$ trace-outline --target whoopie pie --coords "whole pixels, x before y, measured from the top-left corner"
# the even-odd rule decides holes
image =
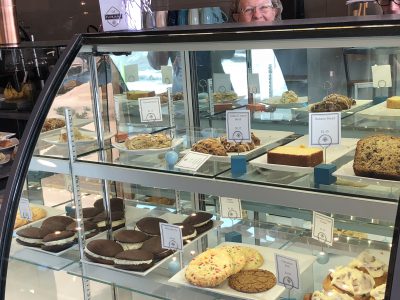
[[[144,233],[139,231],[133,230],[121,230],[114,233],[114,240],[122,246],[124,250],[136,250],[142,247],[144,241],[148,239],[149,237]]]
[[[90,221],[84,221],[83,225],[85,232],[84,231],[85,237],[86,238],[90,238],[94,236],[99,233],[99,229],[97,227],[96,223],[94,223]],[[78,237],[78,226],[77,222],[73,222],[67,226],[66,230],[74,232]]]
[[[192,225],[188,223],[175,223],[174,225],[178,226],[181,228],[182,232],[182,238],[184,242],[185,243],[186,243],[195,238],[197,234],[197,232],[193,225]]]
[[[114,261],[114,265],[116,268],[128,270],[133,271],[144,271],[151,267],[154,263],[154,257],[152,253],[148,251],[142,250],[127,250],[117,254]]]
[[[197,213],[193,213],[186,218],[182,223],[185,224],[191,224],[196,230],[198,235],[212,228],[213,227],[213,223],[212,219],[213,215],[209,213],[205,212],[195,212]]]
[[[160,218],[154,217],[147,217],[140,219],[136,224],[136,229],[150,236],[160,236],[160,223],[169,223],[165,220]]]
[[[105,264],[109,265],[113,265],[114,263],[115,256],[119,253],[123,251],[123,247],[114,241],[102,239],[97,240],[93,240],[88,243],[87,244],[84,250],[85,256],[90,260],[97,263]]]
[[[122,211],[113,211],[115,212],[111,212],[112,228],[114,230],[125,227],[125,219],[124,212]],[[103,231],[107,229],[106,226],[107,215],[106,212],[102,212],[94,217],[91,221],[95,223],[99,229],[99,230]]]
[[[113,212],[114,211],[123,211],[124,209],[124,199],[115,197],[109,199],[110,210]],[[96,208],[101,212],[105,210],[103,202],[103,198],[96,200],[93,205]]]
[[[46,235],[43,239],[43,245],[41,246],[42,250],[53,252],[59,252],[68,248],[72,246],[76,241],[76,236],[75,232],[69,231],[56,231],[56,232]]]
[[[74,222],[74,221],[75,220],[70,217],[66,216],[53,216],[46,218],[42,223],[41,228],[44,228],[52,232],[60,231],[64,231],[68,225]]]
[[[52,232],[45,228],[33,227],[27,227],[22,229],[21,229],[16,232],[17,237],[16,240],[19,244],[26,246],[35,247],[41,247],[43,243],[43,238],[50,233]]]
[[[172,254],[174,252],[173,251],[169,249],[165,249],[161,247],[161,237],[159,236],[155,236],[143,242],[143,244],[141,248],[141,250],[149,251],[150,252],[154,255],[155,259],[161,259],[166,257]]]

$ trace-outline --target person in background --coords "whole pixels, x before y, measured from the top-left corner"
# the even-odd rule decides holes
[[[238,22],[244,23],[259,22],[269,22],[274,21],[281,20],[281,16],[283,8],[280,0],[233,0],[231,9],[231,13],[233,21]]]
[[[380,6],[382,9],[383,14],[400,14],[400,0],[376,0],[376,1]]]

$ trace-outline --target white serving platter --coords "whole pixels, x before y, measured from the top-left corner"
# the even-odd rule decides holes
[[[169,282],[177,284],[182,286],[205,290],[227,296],[235,297],[243,299],[270,300],[278,299],[285,291],[285,287],[276,285],[271,289],[265,292],[251,294],[239,292],[229,287],[227,280],[219,286],[215,288],[203,288],[192,285],[186,281],[185,276],[186,267],[172,277]],[[306,255],[289,251],[282,250],[259,246],[235,243],[228,243],[224,242],[218,246],[231,245],[244,246],[253,248],[260,252],[264,258],[264,264],[259,268],[270,271],[276,275],[275,258],[275,253],[280,255],[297,259],[299,263],[300,275],[308,269],[315,261],[316,257],[310,255]]]
[[[315,169],[312,167],[303,167],[268,163],[268,153],[267,153],[255,159],[250,161],[249,163],[257,167],[269,169],[274,170],[291,172],[308,173],[312,173]],[[358,139],[346,138],[342,138],[342,143],[339,145],[334,145],[329,147],[326,151],[326,163],[330,163],[338,159],[349,152],[355,149]],[[308,140],[310,136],[306,135],[299,138],[292,142],[287,144],[287,146],[293,146],[308,145],[309,141]]]
[[[372,103],[374,101],[372,100],[356,100],[356,104],[351,107],[351,108],[347,110],[343,110],[342,113],[353,113],[358,111],[364,107]],[[298,108],[293,108],[292,111],[295,115],[298,114],[308,114],[310,111],[310,109],[313,104],[309,104],[309,105],[304,107]]]
[[[270,105],[272,105],[277,108],[287,108],[287,109],[291,108],[295,108],[306,107],[308,103],[308,97],[306,96],[302,97],[298,97],[298,101],[293,103],[281,103],[280,101],[282,97],[280,96],[274,96],[274,97],[267,99],[261,102]]]
[[[97,142],[97,136],[96,132],[92,131],[88,131],[80,129],[80,132],[84,135],[89,137],[88,139],[80,140],[78,140],[75,142],[77,146],[86,146]],[[61,142],[59,141],[59,137],[61,133],[61,131],[58,133],[46,136],[42,138],[43,141],[56,146],[63,147],[67,147],[69,143],[65,142]],[[104,134],[104,140],[109,139],[115,135],[115,133],[108,132]]]
[[[144,149],[130,150],[126,148],[125,143],[112,143],[112,146],[117,149],[124,152],[136,155],[137,155],[160,154],[168,151],[178,146],[183,143],[184,139],[182,138],[175,138],[177,139],[173,139],[170,147],[161,148],[155,149]]]
[[[375,185],[380,186],[393,187],[400,188],[400,181],[381,179],[365,177],[363,177],[355,175],[353,168],[353,161],[351,161],[344,165],[335,172],[333,174],[334,176],[349,180],[357,183],[360,184]]]
[[[223,156],[211,155],[209,160],[219,162],[230,162],[232,156],[240,154],[249,157],[258,155],[265,151],[265,149],[267,146],[279,141],[295,133],[293,132],[281,131],[259,130],[251,130],[260,140],[260,146],[257,146],[252,150],[245,152],[238,153],[236,152],[232,153],[228,153],[228,156]],[[187,149],[183,151],[182,150],[181,154],[186,154],[194,151],[190,150],[192,149]]]
[[[388,120],[399,121],[400,117],[400,109],[391,109],[387,108],[387,104],[386,101],[368,108],[355,114],[356,121],[358,121],[363,118],[375,120],[383,120],[381,119]]]

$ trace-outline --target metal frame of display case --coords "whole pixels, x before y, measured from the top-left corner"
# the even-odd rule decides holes
[[[25,176],[31,170],[70,174],[70,161],[63,159],[32,157],[40,132],[57,90],[75,57],[81,50],[95,54],[105,52],[110,53],[128,51],[134,42],[136,51],[156,45],[158,50],[167,49],[173,37],[174,43],[179,44],[178,49],[184,51],[197,50],[199,43],[210,41],[210,34],[214,34],[215,39],[224,43],[221,47],[217,45],[215,50],[237,47],[240,43],[252,41],[252,48],[261,48],[272,45],[276,47],[289,47],[289,42],[305,39],[310,43],[309,47],[318,47],[323,39],[331,39],[338,45],[362,46],[368,43],[368,37],[379,37],[390,45],[400,45],[392,35],[400,35],[400,18],[388,17],[378,20],[370,17],[360,18],[343,18],[333,19],[329,22],[317,20],[282,22],[274,25],[254,26],[225,25],[218,27],[190,27],[181,29],[141,32],[77,35],[63,53],[54,70],[45,85],[29,120],[27,128],[22,139],[6,190],[6,197],[1,207],[0,214],[1,229],[0,236],[0,269],[1,275],[0,298],[4,300],[9,251],[13,227]],[[157,187],[217,195],[244,198],[251,196],[253,202],[301,208],[341,214],[358,214],[361,206],[364,214],[371,218],[394,220],[398,209],[397,202],[385,201],[373,198],[311,190],[275,184],[259,184],[207,176],[193,175],[134,167],[116,166],[107,164],[85,162],[79,160],[71,163],[75,175],[117,181],[139,184],[148,184],[148,182],[157,182]],[[391,284],[400,276],[400,262],[397,261],[400,221],[397,217],[394,234],[390,265],[387,294],[391,299],[395,299],[394,295],[400,295],[400,286]],[[353,37],[365,37],[363,41],[356,41]],[[123,44],[131,45],[124,49]]]

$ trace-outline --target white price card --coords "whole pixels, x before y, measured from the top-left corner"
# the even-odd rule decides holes
[[[214,93],[222,93],[232,91],[232,86],[230,76],[230,74],[218,73],[214,73],[213,76],[213,83]]]
[[[160,97],[156,96],[158,97],[152,97],[140,98],[138,99],[139,103],[139,109],[141,121],[142,123],[149,122],[160,122],[163,120],[162,115],[162,111]]]
[[[173,71],[172,66],[161,66],[162,83],[165,84],[172,84],[173,82]]]
[[[339,145],[341,142],[341,112],[327,112],[325,113],[309,113],[309,146],[318,146],[327,147],[331,145]]]
[[[134,82],[139,80],[139,71],[138,64],[135,64],[131,65],[125,65],[124,68],[126,82]]]
[[[196,172],[211,156],[210,154],[207,154],[195,152],[189,152],[174,166],[181,169],[184,169]]]
[[[21,218],[26,219],[30,221],[34,220],[33,219],[32,212],[29,204],[29,200],[25,198],[21,198],[19,204],[19,210]]]
[[[226,112],[226,124],[227,140],[230,142],[251,142],[251,117],[250,110],[230,110]]]
[[[289,290],[293,289],[300,289],[300,282],[299,265],[296,259],[280,255],[275,253],[276,270],[277,278],[278,285],[283,286]]]
[[[371,67],[372,71],[373,85],[374,88],[379,88],[392,87],[391,65],[375,65]]]
[[[259,74],[254,74],[250,73],[249,75],[248,73],[248,86],[249,92],[255,94],[259,94],[260,92],[260,87]]]
[[[323,214],[318,213],[314,211],[313,214],[312,234],[312,238],[317,240],[330,246],[332,246],[333,242],[334,220],[334,219],[330,217]]]
[[[160,223],[161,243],[161,247],[165,249],[178,250],[183,250],[183,245],[182,230],[180,226],[164,223]]]
[[[220,202],[220,213],[222,218],[238,219],[242,219],[242,213],[241,200],[237,198],[221,197],[219,198]]]

